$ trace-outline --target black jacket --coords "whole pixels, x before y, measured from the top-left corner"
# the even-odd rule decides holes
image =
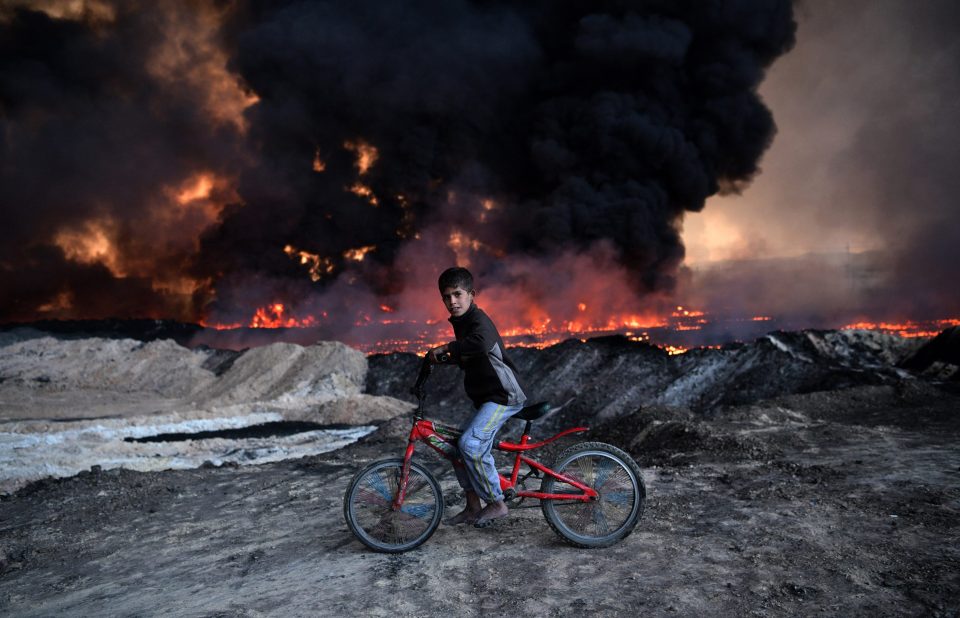
[[[525,402],[526,396],[519,382],[514,365],[506,355],[502,340],[495,326],[488,316],[473,303],[465,314],[459,317],[450,317],[449,320],[453,326],[456,340],[448,345],[451,361],[459,365],[465,371],[464,386],[467,394],[477,408],[487,401],[505,405],[520,405]]]

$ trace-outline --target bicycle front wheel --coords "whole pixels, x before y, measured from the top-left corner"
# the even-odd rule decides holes
[[[440,486],[432,474],[417,463],[411,462],[405,498],[400,510],[393,510],[392,505],[398,489],[402,472],[403,460],[398,458],[373,462],[356,474],[347,489],[344,499],[344,515],[351,532],[363,543],[374,550],[391,553],[397,553],[411,550],[425,542],[436,530],[443,515],[443,502]]]
[[[544,516],[551,527],[562,538],[573,545],[584,548],[607,547],[630,535],[642,515],[645,498],[645,489],[639,467],[627,453],[611,445],[598,442],[587,442],[572,446],[559,455],[552,470],[580,481],[598,492],[598,499],[588,502],[553,500],[543,500],[541,505]],[[547,475],[540,490],[545,493],[580,495],[581,490]]]

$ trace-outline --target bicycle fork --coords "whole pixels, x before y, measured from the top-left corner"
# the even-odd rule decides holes
[[[413,452],[415,447],[415,441],[412,433],[405,452],[397,492],[392,504],[392,510],[396,511],[400,511],[406,494],[408,483],[409,474]]]

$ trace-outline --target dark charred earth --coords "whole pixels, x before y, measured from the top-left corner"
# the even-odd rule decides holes
[[[288,616],[293,615],[638,615],[958,615],[960,608],[960,458],[960,400],[955,361],[956,334],[921,343],[857,332],[773,333],[754,342],[670,356],[656,348],[618,338],[567,342],[548,349],[511,351],[534,396],[554,402],[560,410],[534,427],[539,436],[572,423],[592,425],[590,439],[609,441],[629,451],[643,467],[648,499],[645,515],[631,536],[612,548],[589,551],[566,546],[547,526],[538,508],[517,508],[502,525],[487,530],[442,527],[423,547],[403,555],[373,554],[352,538],[342,519],[341,496],[352,474],[369,460],[400,455],[409,416],[396,417],[359,442],[329,454],[256,466],[149,472],[91,470],[71,478],[37,481],[0,501],[0,614],[23,616],[84,615]],[[367,392],[405,397],[418,360],[411,355],[370,356]],[[431,416],[458,419],[467,415],[456,369],[439,369],[432,379]],[[461,501],[454,478],[442,462],[424,453],[421,459],[439,475],[451,510]]]

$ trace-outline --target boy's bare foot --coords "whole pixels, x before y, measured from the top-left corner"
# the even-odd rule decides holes
[[[484,507],[477,515],[474,526],[480,528],[484,528],[492,524],[493,521],[507,517],[509,515],[509,511],[505,503],[502,500],[497,502],[491,503]]]
[[[478,510],[473,510],[468,507],[457,514],[442,521],[445,525],[454,526],[462,524],[470,524],[475,522],[480,511]]]

